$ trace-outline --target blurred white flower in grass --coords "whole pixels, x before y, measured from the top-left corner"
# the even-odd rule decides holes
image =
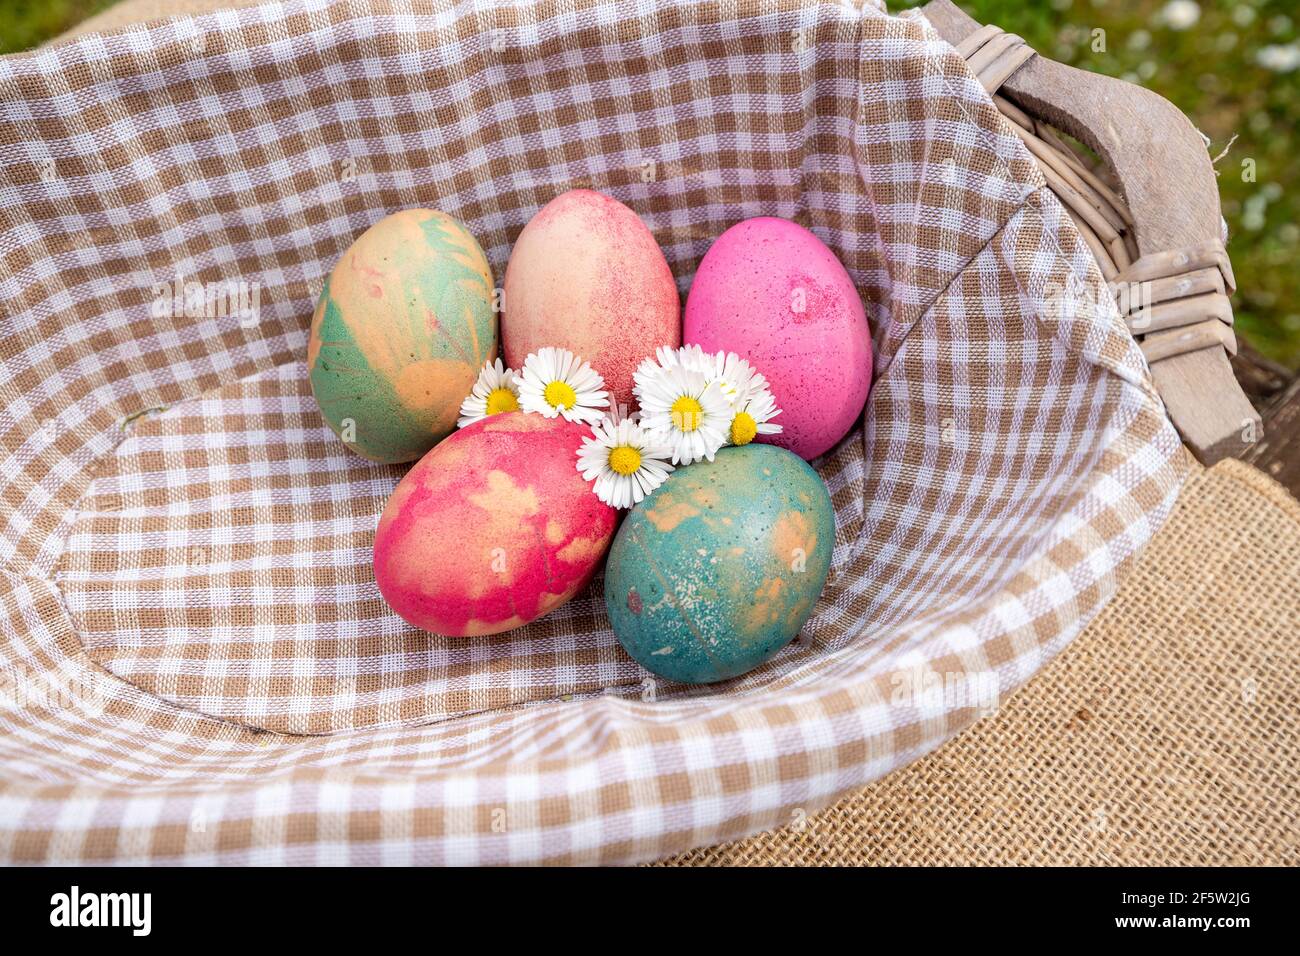
[[[1193,0],[1171,0],[1157,14],[1158,21],[1173,30],[1186,30],[1192,28],[1199,22],[1201,14],[1201,7]]]
[[[1293,43],[1286,45],[1271,45],[1261,48],[1256,55],[1256,60],[1259,65],[1273,72],[1282,73],[1288,73],[1300,68],[1300,44]]]
[[[1264,228],[1267,223],[1267,210],[1268,204],[1276,201],[1282,197],[1283,191],[1281,186],[1274,181],[1266,184],[1246,200],[1242,208],[1241,223],[1244,229],[1251,231],[1258,231]]]

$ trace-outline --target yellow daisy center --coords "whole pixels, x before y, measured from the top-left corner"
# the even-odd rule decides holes
[[[609,459],[610,468],[617,473],[624,476],[631,475],[637,472],[641,466],[641,456],[638,450],[629,446],[620,446],[615,448],[610,452]]]
[[[671,408],[671,418],[674,424],[680,431],[691,432],[699,428],[701,423],[703,410],[699,400],[689,396],[681,396],[675,400]]]
[[[740,446],[750,443],[757,434],[757,426],[753,417],[747,412],[741,411],[736,414],[731,424],[731,440],[733,445]]]
[[[544,399],[550,405],[557,408],[570,409],[576,404],[576,394],[574,390],[568,383],[559,380],[550,382],[546,387],[544,393]]]
[[[491,415],[518,410],[519,406],[516,396],[509,388],[501,387],[492,391],[488,396],[486,403],[486,414]]]

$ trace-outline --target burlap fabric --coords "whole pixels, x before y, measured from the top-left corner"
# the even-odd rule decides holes
[[[1275,483],[1249,466],[1229,460],[1190,479],[1173,513],[1107,607],[1077,640],[992,716],[925,757],[817,815],[796,814],[787,826],[751,839],[695,851],[663,862],[673,865],[1224,865],[1298,865],[1300,857],[1300,505]]]
[[[330,4],[303,1],[127,29],[0,61],[0,139],[8,159],[0,222],[3,421],[3,669],[8,706],[0,713],[0,853],[5,859],[264,862],[622,862],[649,859],[782,824],[934,749],[1022,683],[1080,633],[1169,511],[1186,468],[1177,441],[1087,248],[965,63],[921,20],[836,4]],[[604,189],[631,204],[654,231],[683,289],[712,238],[737,219],[766,213],[804,221],[836,250],[861,290],[875,331],[876,380],[865,425],[819,464],[836,506],[837,540],[831,580],[802,638],[760,671],[723,686],[696,690],[653,681],[616,647],[595,588],[540,623],[492,640],[452,642],[408,629],[379,600],[368,565],[375,517],[401,472],[349,456],[319,421],[302,368],[307,320],[322,277],[351,238],[388,211],[436,205],[468,223],[500,276],[513,238],[542,202],[576,185]],[[177,308],[167,289],[176,282],[242,289],[239,308]]]

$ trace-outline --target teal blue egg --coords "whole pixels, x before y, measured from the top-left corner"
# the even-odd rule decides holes
[[[812,612],[829,572],[834,539],[834,518],[829,494],[816,472],[798,456],[774,445],[752,444],[721,449],[713,462],[702,461],[678,469],[653,493],[631,511],[618,533],[607,561],[604,596],[614,632],[627,652],[647,670],[671,680],[694,684],[711,683],[742,675],[768,660],[795,637]]]

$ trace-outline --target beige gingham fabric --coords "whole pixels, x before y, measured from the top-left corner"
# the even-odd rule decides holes
[[[3,624],[0,645],[0,859],[75,862],[442,863],[633,862],[744,835],[811,811],[934,748],[987,711],[1068,643],[1111,596],[1127,563],[1165,518],[1186,469],[1177,440],[1087,248],[965,63],[921,18],[831,2],[334,3],[300,0],[127,29],[0,61],[0,253]],[[603,189],[631,205],[655,233],[683,290],[711,240],[740,218],[777,214],[807,224],[836,251],[861,290],[875,334],[877,376],[864,425],[818,464],[836,505],[837,539],[831,581],[801,638],[758,672],[720,686],[693,689],[653,679],[618,649],[603,611],[600,584],[539,623],[492,639],[446,640],[412,630],[384,608],[369,569],[374,522],[403,468],[372,465],[345,452],[315,412],[302,363],[313,297],[338,254],[370,223],[404,206],[435,206],[461,218],[485,247],[499,281],[514,237],[547,199],[576,186]],[[253,314],[189,314],[158,306],[160,289],[178,278],[257,290]]]
[[[1169,518],[1122,582],[1114,598],[1063,653],[990,716],[918,761],[851,794],[821,814],[794,811],[783,827],[740,841],[691,851],[663,862],[668,865],[1039,866],[1299,866],[1300,854],[1300,502],[1258,469],[1227,458],[1209,469],[1195,468]]]

